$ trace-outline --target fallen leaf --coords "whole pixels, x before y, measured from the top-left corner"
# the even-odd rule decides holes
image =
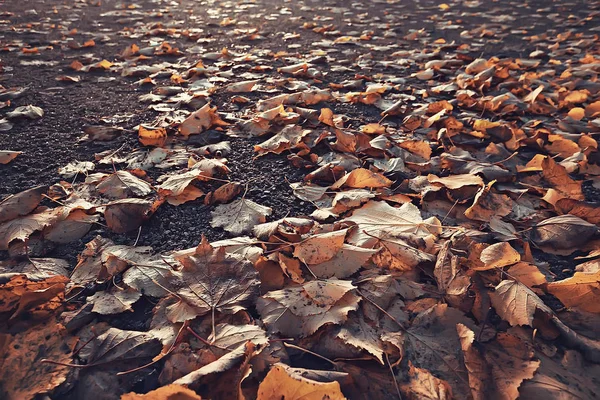
[[[452,390],[449,384],[445,381],[436,377],[430,372],[428,370],[415,367],[409,360],[409,368],[408,373],[409,379],[409,383],[401,387],[403,395],[413,399],[436,399],[441,400],[453,398]]]
[[[268,400],[278,398],[289,400],[321,400],[325,399],[336,400],[341,400],[347,398],[342,394],[339,382],[320,382],[311,380],[293,372],[290,367],[278,363],[273,366],[265,378],[261,383],[258,390],[258,400]]]
[[[0,164],[7,164],[9,163],[13,160],[19,155],[23,153],[23,152],[18,151],[0,150]]]
[[[484,268],[473,268],[476,270],[487,270],[496,268],[500,268],[517,263],[522,259],[520,255],[508,242],[503,242],[494,244],[487,247],[481,252],[480,261],[484,264]]]
[[[214,126],[227,126],[228,124],[219,117],[217,113],[217,107],[211,107],[209,102],[207,103],[184,120],[179,127],[180,134],[187,137],[193,134],[199,134]]]
[[[0,222],[4,222],[28,214],[38,206],[42,199],[48,188],[47,186],[38,186],[4,198],[0,203]]]
[[[172,278],[169,287],[178,294],[181,301],[167,311],[172,322],[182,322],[210,312],[234,313],[241,310],[258,295],[259,280],[258,273],[250,262],[240,256],[226,253],[224,247],[214,248],[203,238],[194,255],[178,259],[183,266],[182,270]]]
[[[298,258],[307,264],[318,264],[329,260],[341,250],[348,230],[342,230],[336,231],[313,235],[295,245],[294,256]]]
[[[357,309],[360,298],[354,292],[355,287],[348,281],[333,279],[318,281],[312,281],[299,286],[288,287],[281,290],[268,292],[257,300],[257,308],[265,324],[273,331],[280,332],[284,335],[296,337],[305,337],[312,334],[325,324],[339,324],[347,319],[348,312]]]
[[[64,326],[54,321],[49,321],[48,323],[15,335],[7,345],[5,350],[0,352],[2,356],[0,360],[0,382],[6,400],[15,400],[30,399],[40,395],[48,395],[67,380],[72,371],[70,367],[62,365],[41,362],[42,359],[51,360],[55,362],[68,364],[72,362],[72,352],[77,341],[76,337],[70,336]]]
[[[217,206],[211,213],[212,218],[210,223],[213,228],[219,227],[235,235],[239,235],[251,231],[254,226],[266,222],[266,217],[272,214],[272,209],[268,207],[260,205],[248,199],[243,198],[235,200],[231,203]]]
[[[566,307],[574,307],[589,312],[596,313],[600,313],[600,304],[597,300],[600,293],[600,271],[590,273],[582,272],[577,272],[571,277],[559,281],[548,283],[547,290],[561,301]]]
[[[106,366],[107,364],[114,367],[121,368],[129,362],[151,358],[160,352],[161,346],[160,341],[150,334],[145,332],[129,331],[111,327],[103,333],[92,340],[90,344],[82,349],[79,354],[81,358],[87,361],[87,365],[92,366]]]
[[[347,244],[344,243],[337,253],[331,258],[325,261],[310,265],[310,270],[319,278],[328,278],[335,277],[339,279],[346,278],[357,272],[361,267],[365,265],[370,258],[379,251],[376,249],[367,249]]]
[[[167,133],[165,128],[161,127],[154,128],[152,127],[146,127],[142,125],[139,125],[138,132],[138,139],[142,145],[147,146],[163,147],[165,145],[167,138]]]
[[[107,204],[104,214],[108,227],[114,232],[119,233],[123,233],[138,229],[141,225],[149,216],[153,203],[148,200],[131,198],[114,201]]]
[[[532,291],[522,283],[511,280],[504,280],[496,286],[495,291],[490,293],[491,302],[499,316],[514,326],[519,325],[523,325],[532,326],[534,317],[535,311],[539,310],[549,315],[552,315],[552,310]]]
[[[43,117],[44,111],[39,107],[31,105],[25,106],[19,106],[14,110],[5,114],[8,119],[28,118],[26,119],[38,119]]]
[[[382,175],[363,168],[355,169],[338,180],[331,186],[331,189],[338,189],[342,187],[355,188],[379,188],[388,187],[393,183]]]
[[[26,241],[30,235],[37,231],[40,231],[51,225],[58,220],[59,216],[58,212],[54,209],[50,209],[39,213],[27,215],[27,216],[11,220],[0,225],[0,250],[8,250],[9,244],[15,240]]]
[[[549,218],[539,223],[533,227],[531,239],[539,246],[542,246],[569,251],[571,253],[575,251],[578,247],[590,240],[592,236],[598,232],[598,227],[578,217],[569,214]]]
[[[151,391],[145,394],[127,393],[122,395],[120,399],[123,400],[201,400],[201,397],[191,390],[183,386],[175,384],[170,384]]]
[[[360,246],[377,238],[384,240],[391,239],[405,235],[411,235],[422,238],[432,235],[428,225],[423,221],[419,209],[411,203],[406,203],[397,209],[384,202],[370,201],[353,212],[352,216],[346,218],[341,222],[353,222],[359,226],[349,234],[348,241],[352,244]],[[438,229],[431,229],[435,232]]]
[[[93,304],[92,312],[104,315],[115,314],[127,311],[133,311],[132,304],[136,302],[141,297],[141,293],[131,289],[125,289],[125,290],[113,288],[112,290],[100,291],[92,296],[87,298],[85,302]]]

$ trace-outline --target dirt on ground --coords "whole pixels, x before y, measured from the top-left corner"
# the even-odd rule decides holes
[[[573,252],[540,234],[536,224],[554,217],[574,214],[584,223],[598,226],[597,206],[600,198],[598,98],[600,3],[591,0],[549,1],[263,0],[138,0],[125,2],[118,0],[0,0],[0,151],[19,152],[14,159],[0,165],[0,201],[34,187],[45,186],[44,194],[34,209],[42,213],[59,206],[77,211],[87,227],[71,240],[48,240],[49,225],[20,227],[0,249],[0,262],[10,265],[25,258],[65,260],[67,272],[82,264],[100,236],[114,245],[138,247],[170,259],[172,252],[197,247],[203,237],[212,242],[254,235],[265,249],[265,264],[275,262],[273,244],[293,246],[300,222],[283,222],[267,235],[214,222],[218,204],[247,200],[269,209],[255,225],[290,218],[318,220],[328,230],[344,229],[352,211],[371,198],[361,191],[340,213],[331,200],[340,187],[362,190],[371,186],[333,183],[356,167],[377,172],[383,182],[375,196],[394,205],[416,203],[424,217],[435,217],[445,226],[463,226],[470,244],[446,231],[440,237],[457,244],[455,256],[473,262],[490,243],[518,243],[519,262],[536,266],[551,282],[569,278],[597,257],[597,232],[586,226],[586,240],[573,239]],[[92,375],[31,394],[50,393],[52,398],[83,399],[89,385],[99,390],[107,384],[107,400],[128,391],[147,392],[171,381],[165,376],[168,360],[119,380],[120,390],[106,383],[107,375]],[[148,331],[160,296],[145,293],[123,313],[90,312],[98,324],[131,331]],[[478,341],[491,325],[508,330],[507,317],[495,312],[485,292],[497,283],[475,277],[466,295],[486,312],[460,310],[479,321]],[[122,286],[124,266],[105,281],[87,281],[68,297],[70,313],[92,296]],[[137,184],[132,196],[100,196],[95,187],[119,171],[128,171]],[[507,211],[492,218],[468,218],[470,205],[491,190],[504,200],[486,206],[487,213]],[[398,384],[379,390],[374,383],[356,382],[351,387],[374,391],[373,398],[390,398],[400,392],[424,399],[425,395]],[[164,183],[204,161],[210,162],[210,176],[199,175],[177,191]],[[326,369],[331,366],[313,350],[292,356],[294,367]],[[538,282],[532,290],[554,311],[565,311],[565,300]],[[123,210],[112,222],[106,218],[107,209],[132,199],[145,204],[143,212]],[[436,287],[432,259],[410,274],[415,281]],[[353,371],[357,346],[351,351],[337,353],[335,371]],[[183,133],[188,116],[200,108],[207,111],[196,119],[206,125],[189,135]],[[303,139],[273,142],[292,121]],[[199,393],[227,399],[225,388],[216,395],[207,380],[191,385]],[[210,200],[224,184],[236,184],[236,193],[223,201]],[[288,268],[280,278],[293,286],[305,283]],[[145,129],[165,136],[146,145],[140,135]],[[427,241],[414,232],[407,242],[421,250]],[[427,308],[421,303],[399,317],[408,319]],[[28,115],[10,116],[11,111],[32,104]],[[400,160],[402,167],[378,163],[374,159]],[[554,328],[543,332],[550,341],[562,335]],[[260,320],[260,312],[250,306],[247,318]],[[557,202],[565,198],[576,201],[567,210]],[[306,262],[301,265],[308,280],[315,276]],[[139,219],[138,225],[121,229],[128,218]],[[288,98],[265,107],[273,97],[286,94]],[[485,180],[467,183],[465,176],[483,176]],[[193,329],[212,332],[206,321]],[[356,273],[354,283],[373,279]],[[463,183],[442,180],[460,174]],[[79,337],[92,340],[95,334],[85,331]],[[360,138],[351,142],[343,129]],[[299,100],[290,100],[297,92],[306,94]],[[12,324],[6,332],[22,334]],[[568,92],[586,97],[566,99]],[[81,225],[65,225],[67,230],[81,229]],[[415,381],[413,368],[405,383]],[[0,228],[7,221],[0,210]],[[474,73],[459,74],[470,65]],[[398,366],[381,360],[386,369]],[[278,286],[261,287],[262,294]],[[524,393],[536,393],[532,383]],[[227,89],[241,82],[245,88]],[[554,357],[555,347],[543,356]],[[320,197],[309,191],[323,189]],[[374,352],[362,349],[366,358]]]

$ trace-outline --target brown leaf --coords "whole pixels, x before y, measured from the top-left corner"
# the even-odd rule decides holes
[[[11,274],[25,274],[28,280],[36,281],[43,280],[57,275],[68,276],[69,263],[65,260],[52,258],[30,258],[28,257],[24,259],[11,259],[0,262],[0,274],[10,273]]]
[[[354,211],[351,217],[346,218],[341,222],[352,222],[358,225],[357,229],[350,233],[348,239],[351,244],[361,246],[365,243],[372,242],[376,240],[375,238],[386,239],[390,239],[407,235],[411,235],[422,238],[432,235],[432,231],[437,232],[436,228],[430,228],[424,223],[419,209],[411,203],[405,203],[401,207],[397,208],[392,207],[385,202],[370,201],[362,207]]]
[[[249,350],[253,345],[244,343],[239,346],[218,359],[176,380],[174,383],[181,385],[190,385],[194,384],[203,377],[224,372],[232,368],[236,365],[240,363]]]
[[[31,214],[24,217],[11,220],[0,225],[0,250],[7,250],[10,243],[14,240],[26,241],[30,235],[45,228],[58,220],[59,214],[56,209],[48,209],[48,210],[35,214]]]
[[[481,189],[477,194],[472,205],[464,213],[467,218],[475,220],[489,222],[494,217],[500,217],[508,215],[512,210],[512,200],[507,196],[503,194],[497,194],[491,191],[494,182],[491,182]]]
[[[582,272],[576,272],[572,277],[556,282],[552,282],[547,285],[547,290],[561,301],[566,307],[575,307],[587,312],[600,313],[600,302],[598,301],[600,294],[600,271],[590,273]]]
[[[500,332],[498,335],[494,346],[487,346],[484,357],[491,369],[492,378],[496,388],[496,390],[492,392],[497,395],[499,399],[506,400],[516,400],[519,396],[519,387],[524,380],[532,378],[540,365],[540,361],[533,359],[533,352],[530,345],[518,337],[509,333]]]
[[[151,358],[158,354],[161,348],[159,340],[149,333],[143,332],[121,330],[116,328],[111,327],[103,333],[95,338],[89,345],[83,348],[79,354],[81,358],[85,359],[88,365],[98,366],[107,364],[120,368],[129,361],[136,361]]]
[[[581,186],[582,182],[574,180],[569,176],[566,170],[562,165],[558,164],[550,157],[545,157],[541,163],[542,175],[545,180],[566,197],[576,200],[584,200],[584,197]]]
[[[258,390],[258,400],[269,400],[277,398],[289,400],[321,400],[325,399],[336,400],[341,400],[346,398],[342,393],[338,382],[319,382],[308,379],[299,374],[294,373],[292,369],[286,365],[278,363],[273,366],[265,378],[261,383]]]
[[[151,391],[145,394],[127,393],[122,395],[120,399],[123,400],[201,400],[201,397],[191,390],[183,386],[175,384],[171,384]]]
[[[243,233],[251,231],[254,226],[266,222],[266,216],[271,215],[273,209],[259,204],[247,199],[243,198],[234,201],[231,203],[217,206],[211,213],[212,218],[210,223],[212,227],[220,227],[229,232],[235,235],[239,235]]]
[[[409,384],[403,385],[401,389],[404,395],[411,399],[445,400],[451,399],[453,398],[451,386],[445,381],[436,377],[429,370],[415,367],[409,360],[409,368],[408,372],[409,380]]]
[[[165,145],[167,138],[167,133],[165,128],[161,127],[156,128],[148,127],[144,127],[143,125],[139,125],[138,134],[138,139],[142,145],[147,146],[162,147]]]
[[[207,103],[184,120],[179,127],[180,134],[187,137],[193,134],[199,134],[212,127],[217,126],[225,126],[230,125],[221,119],[217,113],[217,107],[211,107],[209,102]]]
[[[453,394],[458,398],[467,398],[470,393],[468,376],[461,361],[461,350],[460,341],[455,325],[459,323],[468,326],[474,325],[462,312],[445,304],[437,304],[420,312],[414,319],[405,337],[404,355],[416,366],[428,370],[451,385]]]
[[[568,214],[573,215],[593,224],[600,225],[600,208],[597,204],[565,198],[562,198],[555,202],[554,207],[559,214]]]
[[[56,362],[67,363],[72,363],[72,355],[77,339],[69,335],[64,326],[53,321],[49,321],[48,323],[15,335],[4,350],[0,349],[1,356],[0,361],[0,384],[6,400],[15,400],[32,399],[38,395],[51,394],[53,390],[66,381],[68,376],[72,371],[71,367],[40,362],[41,359],[48,359]]]
[[[96,187],[99,192],[111,199],[122,199],[134,196],[143,197],[152,193],[152,186],[143,180],[126,171],[118,171],[102,180]]]
[[[173,322],[180,322],[216,311],[224,313],[234,313],[241,310],[258,295],[259,282],[258,273],[254,268],[252,263],[238,255],[227,254],[224,247],[214,249],[204,238],[193,256],[184,257],[179,260],[183,266],[182,270],[171,279],[170,286],[179,296],[180,302],[168,309],[168,315]]]
[[[546,219],[533,227],[531,238],[538,246],[543,246],[548,248],[568,251],[568,254],[572,253],[580,246],[586,243],[594,234],[598,232],[598,227],[585,221],[578,217],[568,214]]]
[[[295,245],[294,256],[298,258],[307,264],[318,264],[329,260],[335,256],[342,248],[348,229],[345,229],[337,231],[329,232],[313,235]]]
[[[141,293],[131,289],[125,289],[125,290],[113,288],[110,290],[97,292],[92,296],[86,299],[87,302],[93,304],[93,307],[92,311],[102,315],[116,314],[127,311],[133,311],[132,304],[136,302],[141,297]]]
[[[393,182],[380,174],[364,168],[358,168],[353,170],[348,174],[345,175],[337,181],[331,186],[331,189],[338,189],[342,187],[355,188],[378,188],[389,187]]]
[[[213,345],[232,350],[249,341],[256,345],[263,345],[269,342],[266,332],[258,326],[252,325],[241,325],[219,324],[215,327],[215,336],[211,335],[208,339]]]
[[[358,308],[359,297],[354,292],[355,287],[348,281],[333,279],[318,281],[313,281],[297,286],[291,286],[281,290],[273,291],[267,293],[257,300],[257,308],[264,322],[270,330],[294,337],[304,337],[310,335],[326,324],[338,324],[346,320],[349,312]]]
[[[0,202],[0,223],[28,214],[38,206],[42,199],[48,188],[47,186],[38,186],[7,197]]]
[[[8,164],[13,160],[19,155],[23,153],[19,151],[0,150],[0,164]]]
[[[487,397],[487,390],[489,386],[490,374],[487,364],[480,352],[474,344],[475,335],[474,332],[464,325],[459,323],[456,327],[460,341],[464,359],[464,363],[468,373],[469,379],[469,385],[471,389],[471,394],[474,400],[485,400]]]
[[[346,278],[355,273],[375,254],[379,251],[376,249],[367,249],[347,244],[344,243],[338,252],[330,259],[319,263],[310,265],[310,270],[319,278],[328,278],[335,277],[339,279]]]
[[[507,242],[501,242],[489,246],[482,251],[480,257],[481,262],[485,265],[481,268],[473,268],[476,270],[487,270],[496,268],[500,268],[517,263],[521,258],[520,254]]]
[[[104,214],[108,227],[114,232],[119,233],[125,233],[133,230],[139,228],[144,221],[148,218],[153,204],[151,201],[141,199],[131,198],[129,199],[117,200],[106,205],[106,208]]]
[[[340,329],[336,336],[346,344],[365,351],[376,358],[381,365],[385,365],[383,358],[383,345],[376,330],[366,322],[361,313],[358,317],[349,319]]]

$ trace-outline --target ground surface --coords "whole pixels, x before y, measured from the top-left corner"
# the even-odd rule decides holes
[[[577,201],[578,213],[570,203],[570,212],[593,224],[600,223],[596,202],[600,200],[597,142],[598,124],[598,63],[600,6],[594,1],[364,1],[187,1],[138,0],[134,2],[29,0],[0,2],[0,89],[0,119],[18,106],[35,105],[45,112],[40,119],[12,118],[10,129],[0,130],[0,150],[23,152],[0,168],[0,199],[39,185],[62,183],[65,196],[44,197],[40,206],[54,207],[73,200],[73,190],[94,174],[128,170],[154,185],[149,199],[156,205],[144,220],[125,233],[100,217],[81,234],[59,244],[33,228],[23,237],[16,233],[0,250],[0,257],[7,265],[23,255],[64,259],[72,272],[87,244],[99,234],[118,245],[150,246],[155,254],[195,247],[203,234],[211,242],[241,235],[212,223],[217,205],[201,198],[175,206],[164,201],[170,194],[158,189],[161,175],[184,172],[188,159],[223,160],[229,170],[190,184],[209,194],[227,181],[240,183],[242,197],[272,209],[268,222],[287,217],[314,217],[325,225],[350,215],[351,207],[327,219],[311,213],[331,206],[331,200],[298,198],[290,186],[318,168],[317,156],[355,153],[358,166],[372,168],[374,158],[401,158],[410,168],[385,171],[390,191],[376,196],[400,195],[389,204],[415,203],[426,216],[436,216],[446,224],[483,232],[478,244],[508,243],[502,238],[514,234],[523,261],[537,266],[550,281],[571,277],[580,263],[598,256],[593,229],[583,240],[572,239],[574,251],[556,251],[556,241],[529,237],[535,223],[568,212],[556,205],[559,197]],[[304,101],[285,105],[317,110],[316,116],[302,115],[297,123],[305,129],[330,131],[330,136],[300,152],[300,147],[258,155],[255,148],[289,124],[286,114],[263,119],[267,126],[260,136],[239,132],[244,121],[259,120],[257,102],[284,93],[293,94],[306,88],[333,91],[335,96],[322,102]],[[504,196],[486,209],[495,212],[511,201],[499,222],[513,225],[490,228],[490,218],[464,218],[479,186],[475,183],[422,183],[417,177],[429,175],[481,175],[487,185],[496,178],[495,196]],[[139,125],[164,128],[169,138],[158,147],[186,151],[183,161],[168,168],[129,168],[126,159],[134,150],[150,151],[154,146],[142,146],[138,139]],[[372,122],[390,138],[384,146],[357,150],[358,143],[346,148],[332,123],[317,119],[325,107],[343,120],[343,127],[353,135]],[[134,302],[134,312],[100,314],[97,319],[119,329],[148,330],[156,295]],[[208,102],[225,124],[213,124],[185,140],[180,133],[180,122]],[[163,363],[150,372],[122,382],[122,389],[106,388],[108,399],[130,390],[147,391],[171,382],[160,374]],[[527,325],[490,311],[490,316],[460,308],[479,322],[479,338],[488,323],[504,331],[509,325]],[[481,161],[480,169],[459,167],[444,156],[453,147],[476,155],[461,162]],[[87,281],[82,292],[69,293],[81,305],[86,297],[113,288],[109,279],[103,286]],[[52,396],[80,398],[88,381],[75,379]],[[554,310],[562,310],[566,300],[537,283],[535,290]],[[479,292],[498,283],[471,277],[480,287],[469,292],[483,310],[492,309]],[[85,138],[84,129],[91,126],[115,127],[115,138]],[[509,129],[498,133],[470,127],[476,118],[501,123]],[[59,170],[72,162],[94,162],[94,170],[62,175]],[[83,208],[87,214],[102,213],[107,202],[81,192],[81,196],[99,209]],[[199,146],[227,139],[231,148],[202,154]],[[517,174],[537,154],[550,156],[542,168],[540,163],[531,166],[533,174]],[[467,78],[459,75],[476,58],[488,63]],[[226,91],[229,84],[256,79],[255,89]],[[431,265],[421,268],[419,283],[436,284]],[[495,96],[511,91],[517,97],[492,110]],[[449,117],[469,127],[469,133],[453,135]],[[292,366],[325,368],[317,359],[303,359]],[[325,173],[312,181],[326,187],[335,181]],[[402,107],[382,117],[382,111],[403,98]],[[567,99],[567,93],[585,91],[585,99]],[[401,391],[420,397],[410,386],[412,374]],[[414,114],[422,122],[413,129],[407,119]],[[572,118],[572,108],[582,108],[583,118]],[[106,154],[118,155],[121,159],[100,163]],[[118,287],[123,269],[110,277]],[[303,282],[286,270],[286,281]],[[478,75],[494,65],[490,79]],[[495,178],[493,164],[507,174]],[[453,108],[435,118],[435,114],[448,104]],[[454,88],[435,90],[438,85],[459,84]],[[356,351],[330,358],[354,358]],[[207,392],[204,382],[195,388],[200,394]],[[377,185],[346,185],[353,190]],[[251,317],[261,319],[254,307],[250,307]],[[466,250],[455,254],[472,261]],[[90,68],[104,60],[111,66]],[[549,358],[556,355],[556,346],[545,354]],[[102,387],[102,377],[94,376],[94,383]],[[428,142],[425,150],[412,142]],[[530,384],[529,394],[542,389]],[[24,251],[20,239],[30,239]],[[535,98],[526,97],[542,86]],[[560,167],[547,166],[554,159]],[[425,309],[420,304],[411,313]],[[25,87],[21,95],[11,94]]]

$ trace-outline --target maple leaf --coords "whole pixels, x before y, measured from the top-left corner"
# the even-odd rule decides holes
[[[354,292],[355,287],[348,281],[333,279],[318,281],[311,281],[299,286],[290,287],[280,290],[268,292],[257,300],[257,308],[264,322],[272,331],[280,332],[284,335],[296,337],[304,337],[310,335],[326,324],[338,324],[346,320],[349,312],[358,308],[359,297]]]
[[[249,261],[240,256],[226,253],[225,248],[213,248],[204,236],[194,255],[178,259],[183,266],[181,271],[176,272],[171,280],[170,285],[182,300],[168,309],[168,315],[173,322],[182,322],[211,312],[214,318],[214,312],[234,313],[242,309],[257,296],[260,283],[257,272]]]

